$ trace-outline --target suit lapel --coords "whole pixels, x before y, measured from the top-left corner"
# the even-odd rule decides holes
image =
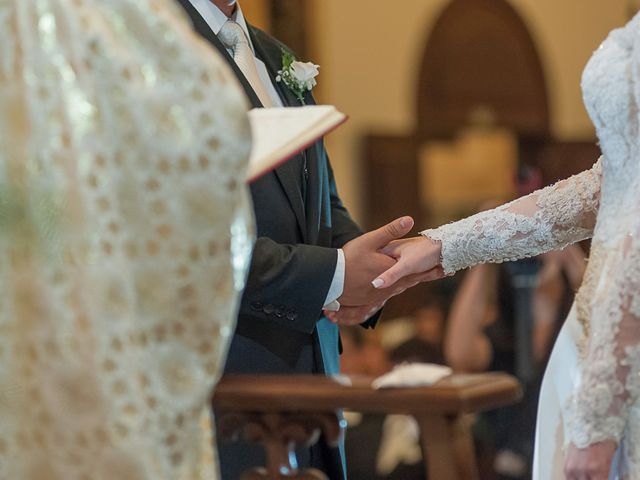
[[[300,106],[300,103],[293,93],[281,82],[276,82],[277,73],[282,67],[282,56],[283,52],[277,43],[268,40],[263,32],[249,24],[247,24],[252,43],[254,47],[257,56],[265,63],[267,70],[276,89],[285,106],[294,107]]]
[[[178,0],[191,19],[196,31],[214,46],[227,62],[240,82],[253,108],[262,108],[263,106],[250,84],[222,43],[203,18],[188,0]],[[300,106],[294,95],[280,83],[275,82],[275,78],[280,67],[282,53],[277,46],[262,39],[264,35],[252,26],[248,25],[249,33],[258,57],[262,59],[281,98],[286,106]],[[301,181],[300,176],[299,165],[293,159],[278,167],[274,172],[285,193],[294,212],[303,238],[307,239],[305,213],[299,186]]]
[[[265,63],[272,82],[285,106],[292,107],[301,105],[296,98],[282,83],[274,81],[281,66],[282,52],[274,42],[263,40],[264,34],[248,23],[248,28],[252,43],[257,56]],[[301,177],[300,158],[293,158],[274,170],[274,172],[286,194],[297,219],[303,238],[308,241],[306,216],[300,187]],[[301,155],[305,155],[304,151]]]
[[[307,233],[307,238],[310,243],[314,244],[317,242],[320,230],[320,224],[323,212],[322,211],[321,192],[322,186],[328,183],[323,177],[326,173],[326,169],[321,171],[320,166],[320,159],[316,156],[321,154],[319,149],[315,146],[311,146],[305,153],[307,157],[308,177],[314,180],[307,182],[307,191],[305,209],[305,213]],[[325,218],[331,218],[330,212],[326,212]]]
[[[308,243],[314,244],[317,240],[320,228],[320,220],[322,215],[321,206],[321,187],[324,179],[320,178],[319,160],[317,156],[317,149],[312,146],[302,153],[305,157],[309,175],[313,181],[308,182],[306,204],[299,202],[305,207],[304,216],[305,223],[301,225],[306,229],[305,236]],[[262,59],[281,98],[286,105],[292,107],[302,106],[298,99],[283,83],[274,81],[278,72],[282,67],[282,47],[275,42],[269,40],[264,33],[249,24],[249,31],[257,56]],[[293,161],[289,161],[275,171],[277,175],[281,175],[281,169],[294,165]],[[313,97],[307,93],[305,100],[307,105],[315,104]]]

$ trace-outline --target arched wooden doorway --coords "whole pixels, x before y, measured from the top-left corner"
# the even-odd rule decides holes
[[[469,122],[477,121],[479,116],[490,117],[500,125],[506,126],[519,134],[546,136],[549,129],[549,110],[545,75],[533,40],[524,22],[513,8],[505,0],[455,0],[450,3],[441,14],[428,38],[417,84],[417,134],[423,137],[453,134]]]

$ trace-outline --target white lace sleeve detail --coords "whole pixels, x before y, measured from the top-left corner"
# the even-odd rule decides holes
[[[620,441],[624,434],[630,407],[640,397],[640,196],[638,191],[628,194],[636,196],[632,202],[625,202],[627,206],[635,205],[635,209],[624,211],[625,220],[620,223],[626,231],[614,245],[608,245],[606,250],[594,244],[591,263],[600,270],[592,286],[587,282],[584,287],[591,295],[580,296],[579,301],[586,302],[589,315],[587,337],[581,364],[580,381],[573,395],[570,406],[569,438],[576,446],[583,448],[594,443],[606,440]]]
[[[600,159],[591,169],[502,206],[438,228],[420,232],[425,236],[442,243],[442,267],[447,274],[482,263],[499,263],[528,257],[565,246],[591,237],[600,196],[601,164]]]

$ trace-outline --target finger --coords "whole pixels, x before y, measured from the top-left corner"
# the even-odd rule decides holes
[[[368,319],[378,312],[379,311],[385,306],[386,302],[386,300],[371,308],[368,314],[367,319]]]
[[[409,233],[413,227],[414,223],[413,217],[406,216],[397,219],[378,229],[367,233],[364,236],[366,240],[372,248],[376,250],[386,246],[389,243],[394,240],[400,239]]]
[[[444,277],[444,273],[441,267],[439,266],[425,272],[417,273],[410,274],[403,278],[396,284],[396,288],[411,288],[421,283],[436,280]]]
[[[326,311],[323,311],[324,316],[331,322],[335,324],[337,323],[337,317],[336,319],[337,312],[333,311],[329,311],[325,310]]]
[[[355,326],[365,321],[364,315],[354,312],[350,312],[337,319],[338,324],[342,326]]]
[[[390,257],[395,258],[401,257],[402,249],[406,242],[410,240],[409,238],[404,240],[398,240],[392,241],[383,247],[380,252]]]
[[[575,469],[569,469],[565,468],[565,472],[566,480],[586,480],[587,477],[584,477],[578,473]]]
[[[403,278],[411,274],[415,273],[412,269],[411,262],[401,260],[384,272],[375,279],[371,284],[377,289],[390,288]]]
[[[353,315],[353,310],[358,307],[342,307],[339,312],[333,312],[326,317],[332,322],[336,324],[345,325],[347,320]]]
[[[582,469],[580,468],[572,468],[566,473],[567,480],[596,480],[596,479],[592,477],[586,472]]]
[[[439,266],[438,266],[422,274],[419,274],[419,281],[420,283],[432,281],[441,279],[445,277],[444,270]]]
[[[371,306],[347,307],[342,309],[337,313],[336,318],[337,323],[344,326],[354,326],[363,323],[384,306],[384,302]]]
[[[363,306],[354,309],[350,312],[346,320],[351,325],[358,325],[366,320],[369,312],[370,308],[369,306]]]
[[[402,278],[390,287],[381,287],[381,291],[387,291],[387,299],[399,295],[421,283],[428,282],[444,278],[444,273],[441,267],[436,267],[426,272],[417,274],[411,274]]]

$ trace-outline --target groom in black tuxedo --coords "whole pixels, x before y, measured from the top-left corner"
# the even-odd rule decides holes
[[[392,292],[372,288],[370,281],[392,264],[393,260],[377,252],[385,244],[408,233],[413,224],[405,219],[364,236],[341,203],[323,142],[319,141],[305,151],[251,185],[258,235],[246,288],[241,304],[237,327],[229,352],[225,373],[278,374],[336,374],[339,368],[339,333],[337,324],[344,323],[373,326],[384,301],[407,286],[410,280]],[[271,36],[245,22],[240,6],[233,0],[178,0],[191,18],[197,32],[212,44],[231,66],[253,107],[276,106],[301,106],[300,101],[287,87],[275,80],[287,47]],[[262,449],[242,443],[231,444],[219,442],[219,453],[223,480],[237,480],[241,472],[251,467],[266,464]],[[344,479],[344,460],[337,449],[331,449],[321,441],[317,446],[297,452],[300,467],[312,466],[326,472],[330,479]],[[323,310],[340,309],[339,316],[330,321],[323,315]],[[307,106],[316,103],[309,92],[304,99]]]

